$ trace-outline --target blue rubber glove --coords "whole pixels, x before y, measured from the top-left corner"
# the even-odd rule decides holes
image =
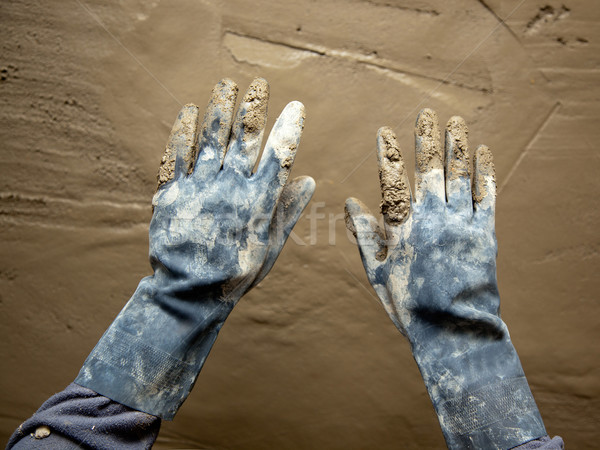
[[[500,317],[496,270],[497,245],[494,228],[496,186],[493,162],[488,147],[480,146],[475,153],[473,191],[471,185],[466,125],[460,117],[451,117],[446,129],[445,156],[441,143],[437,115],[427,108],[419,114],[416,125],[416,193],[412,199],[407,174],[396,138],[389,128],[379,129],[378,148],[384,229],[380,229],[377,221],[359,201],[351,198],[346,201],[347,225],[356,235],[366,273],[388,314],[401,333],[407,337],[439,419],[448,447],[452,449],[474,448],[507,449],[547,435],[506,326]]]
[[[266,119],[269,90],[266,80],[256,79],[250,86],[234,118],[237,87],[230,79],[216,85],[202,124],[198,127],[198,108],[193,105],[184,105],[175,122],[158,175],[159,188],[153,200],[154,211],[150,227],[150,261],[155,274],[143,279],[130,300],[100,340],[82,367],[76,383],[130,407],[168,420],[172,418],[189,393],[225,319],[241,297],[264,278],[273,265],[295,223],[312,196],[315,184],[309,176],[287,181],[304,124],[304,107],[299,101],[288,104],[273,127],[257,169],[253,171],[261,146]]]

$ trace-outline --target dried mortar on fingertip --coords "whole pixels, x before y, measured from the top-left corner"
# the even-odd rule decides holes
[[[488,182],[493,183],[495,187],[496,179],[495,168],[491,151],[486,145],[481,145],[476,149],[475,162],[475,172],[473,194],[474,201],[480,204],[488,194],[488,188],[489,190]]]
[[[246,110],[243,119],[243,123],[245,135],[255,133],[261,131],[264,127],[266,122],[269,93],[269,86],[266,80],[257,77],[250,86],[243,100]]]
[[[382,128],[379,133],[379,140],[378,144],[381,152],[380,168],[379,172],[380,176],[380,183],[382,195],[382,200],[380,204],[381,211],[387,223],[392,224],[400,224],[408,215],[410,211],[410,189],[400,149],[395,136],[391,129],[387,128]]]
[[[469,171],[468,136],[468,128],[463,118],[458,116],[451,117],[446,126],[446,140],[447,152],[446,156],[447,162],[447,179],[452,180],[462,177],[469,177]]]
[[[430,109],[426,108],[418,116],[415,132],[417,139],[417,150],[416,155],[417,173],[424,173],[434,169],[443,169],[442,165],[443,159],[442,151],[440,141],[440,134],[438,117],[436,113]]]

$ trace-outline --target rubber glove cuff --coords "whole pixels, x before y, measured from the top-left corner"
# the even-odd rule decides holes
[[[525,376],[519,359],[504,323],[496,316],[496,326],[484,327],[469,325],[470,329],[457,332],[457,325],[450,327],[418,327],[418,331],[414,329],[409,333],[413,355],[418,365],[439,420],[448,448],[453,449],[478,448],[495,449],[509,449],[547,434],[541,417]],[[480,334],[475,340],[473,334]]]
[[[142,280],[133,296],[102,337],[85,362],[75,382],[124,405],[171,421],[181,405],[188,396],[225,320],[228,316],[236,302],[203,296],[197,287],[188,286],[184,281],[178,282],[178,288],[174,291],[172,283],[167,284],[157,281],[157,277],[153,276]]]

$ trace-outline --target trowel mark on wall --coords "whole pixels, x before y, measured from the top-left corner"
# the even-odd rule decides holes
[[[434,9],[429,9],[416,7],[412,7],[400,5],[388,1],[366,0],[362,0],[366,3],[375,7],[393,8],[394,9],[420,14],[434,16],[439,16],[440,12]]]
[[[554,25],[558,22],[569,17],[572,10],[563,4],[559,9],[549,5],[546,5],[538,10],[538,12],[527,24],[523,33],[526,36],[532,36],[541,33],[551,38],[554,42],[564,46],[579,46],[586,45],[590,42],[587,38],[569,33],[564,26],[554,28]],[[551,29],[555,32],[550,33]]]
[[[289,45],[271,42],[258,38],[242,35],[229,31],[224,34],[223,44],[231,54],[235,61],[264,67],[281,68],[292,68],[296,67],[304,60],[311,57],[319,56],[322,54],[303,48],[295,48]]]
[[[93,228],[128,229],[132,227],[141,225],[146,226],[150,216],[148,204],[144,202],[117,202],[109,200],[93,200],[89,198],[82,200],[77,200],[46,195],[29,195],[16,192],[0,192],[0,224],[19,226],[24,224],[40,226],[46,228],[76,229],[85,228]]]
[[[408,70],[399,63],[395,61],[378,57],[377,51],[373,51],[368,54],[330,48],[305,42],[297,44],[273,41],[261,37],[245,35],[234,31],[226,31],[223,40],[223,44],[229,51],[235,61],[263,67],[284,68],[288,69],[296,67],[306,59],[322,56],[335,58],[365,66],[370,69],[378,69],[398,75],[404,75],[438,82],[445,85],[451,85],[488,94],[492,92],[491,78],[486,70],[482,76],[476,73],[470,73],[473,82],[469,84],[459,82],[452,80],[448,77],[444,79],[426,74]]]
[[[568,39],[562,36],[558,36],[555,41],[564,46],[569,45],[586,45],[590,42],[585,38],[579,37],[577,37],[573,39]]]
[[[540,8],[538,12],[527,24],[524,34],[527,35],[533,35],[538,33],[546,26],[566,18],[570,15],[570,9],[564,5],[555,9],[552,5],[547,5]]]

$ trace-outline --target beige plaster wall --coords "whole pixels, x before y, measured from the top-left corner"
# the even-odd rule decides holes
[[[223,329],[195,389],[173,423],[164,423],[156,448],[283,449],[441,448],[444,441],[409,348],[387,317],[366,280],[355,245],[347,236],[343,222],[343,199],[356,195],[376,211],[379,200],[375,146],[376,128],[388,124],[397,131],[410,167],[413,163],[413,122],[422,107],[437,109],[442,123],[456,113],[468,121],[472,146],[486,142],[495,153],[500,191],[497,219],[502,310],[550,434],[563,435],[569,448],[595,448],[600,438],[599,303],[600,126],[600,4],[594,0],[463,0],[447,2],[441,0],[205,1],[4,0],[0,5],[0,326],[1,388],[0,431],[3,440],[50,395],[73,380],[86,355],[148,271],[147,230],[156,171],[173,120],[182,103],[205,105],[212,86],[220,77],[232,77],[243,89],[255,75],[271,81],[270,125],[287,101],[301,100],[309,115],[293,173],[313,175],[317,183],[316,196],[270,275],[238,305]]]

